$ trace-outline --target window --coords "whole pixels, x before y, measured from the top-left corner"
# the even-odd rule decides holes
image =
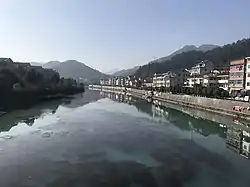
[[[237,79],[236,84],[243,84],[243,81],[242,80],[238,80]]]
[[[250,86],[250,82],[247,82],[247,86]]]
[[[242,72],[236,72],[235,75],[238,76],[243,76],[245,74]]]
[[[230,73],[230,76],[235,76],[235,73]]]
[[[248,70],[250,67],[250,65],[248,65]]]
[[[247,148],[247,146],[245,144],[244,147],[245,151]]]

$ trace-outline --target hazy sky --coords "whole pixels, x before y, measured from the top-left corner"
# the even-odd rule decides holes
[[[44,62],[52,60],[63,60],[74,59],[82,62],[94,68],[104,71],[115,68],[128,68],[137,65],[145,64],[154,58],[165,56],[187,44],[192,44],[199,45],[208,43],[221,45],[234,42],[245,37],[250,37],[250,0],[0,0],[1,5],[0,18],[0,57],[10,57],[15,61],[21,61]]]

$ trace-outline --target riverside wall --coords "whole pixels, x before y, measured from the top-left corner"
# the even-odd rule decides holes
[[[250,111],[246,110],[245,110],[241,112],[232,110],[233,106],[239,106],[246,107],[244,108],[250,107],[250,103],[248,102],[236,101],[232,100],[228,100],[212,98],[202,97],[198,96],[184,95],[175,94],[167,93],[162,93],[157,96],[154,96],[153,99],[174,104],[180,105],[207,111],[219,114],[228,115],[234,117],[236,117],[247,120],[250,120]],[[146,91],[142,90],[132,89],[132,93],[138,93],[142,94]]]
[[[161,93],[152,97],[154,98],[152,99],[168,103],[180,105],[192,108],[203,110],[214,113],[226,115],[239,118],[239,119],[250,120],[250,111],[246,110],[245,110],[241,112],[232,110],[233,106],[239,106],[246,107],[244,108],[250,107],[250,103],[248,102],[237,101],[231,100],[226,100],[213,98],[201,97],[199,96],[183,95],[167,93]],[[98,88],[104,91],[108,91],[110,90],[130,93],[131,95],[142,96],[144,95],[146,91],[138,89],[121,87],[99,86]]]

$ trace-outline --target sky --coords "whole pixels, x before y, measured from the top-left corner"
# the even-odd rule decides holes
[[[250,15],[249,11],[250,4],[250,0],[0,0],[1,5],[0,18],[0,57],[11,57],[14,61],[35,62],[45,62],[53,60],[65,61],[66,60],[77,60],[84,63],[89,66],[104,72],[108,71],[115,68],[121,69],[128,68],[138,65],[146,64],[153,59],[169,55],[174,51],[186,45],[216,44],[221,45],[227,44],[241,39],[250,37]]]

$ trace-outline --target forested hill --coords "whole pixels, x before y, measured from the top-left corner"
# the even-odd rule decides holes
[[[230,62],[230,60],[233,60],[241,58],[248,56],[250,56],[250,38],[246,39],[240,40],[234,43],[215,48],[215,49],[204,52],[200,51],[191,51],[178,54],[174,56],[169,60],[164,61],[160,63],[153,62],[142,66],[136,71],[135,75],[137,76],[144,77],[151,76],[155,73],[162,73],[171,70],[176,70],[184,68],[189,68],[193,66],[195,64],[202,60],[210,60],[214,62],[215,66],[215,67],[228,66]]]

